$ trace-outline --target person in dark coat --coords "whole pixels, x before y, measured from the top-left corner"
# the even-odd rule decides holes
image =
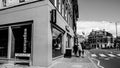
[[[78,45],[74,45],[73,48],[74,55],[77,57]]]
[[[85,47],[84,43],[81,43],[82,49],[82,56],[84,59],[84,51]]]

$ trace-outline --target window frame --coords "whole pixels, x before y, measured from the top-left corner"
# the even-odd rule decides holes
[[[33,42],[33,39],[32,41],[33,37],[32,34],[33,36],[32,28],[33,30],[33,20],[30,20],[30,21],[16,22],[17,23],[4,24],[0,25],[0,28],[4,28],[7,27],[8,29],[8,45],[7,43],[8,47],[7,52],[8,50],[7,55],[7,57],[6,58],[2,57],[0,57],[1,59],[0,60],[4,60],[8,62],[10,62],[7,60],[14,59],[15,61],[14,60],[15,64],[17,62],[26,62],[24,63],[28,62],[29,64],[30,65],[31,65],[33,52],[32,53],[33,49],[33,44],[32,46]],[[25,25],[31,25],[31,45],[30,43],[31,47],[31,51],[29,60],[25,60],[25,61],[20,60],[16,61],[15,54],[15,51],[14,54],[14,58],[11,57],[12,53],[11,55],[11,52],[13,48],[12,46],[14,46],[10,43],[12,43],[12,34],[11,30],[12,32],[12,27],[19,26],[24,26]]]

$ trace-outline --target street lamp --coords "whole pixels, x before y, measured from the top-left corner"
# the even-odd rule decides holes
[[[117,47],[118,46],[117,37],[118,39],[118,34],[117,30],[118,32],[117,27],[118,22],[115,22],[115,26],[116,32],[116,43],[115,41]],[[110,23],[112,23],[111,21]]]
[[[118,35],[117,34],[117,22],[115,22],[116,32],[116,39]]]
[[[116,39],[118,35],[117,28],[117,23],[119,22],[115,22],[115,26],[116,32]],[[114,22],[109,22],[112,23]]]

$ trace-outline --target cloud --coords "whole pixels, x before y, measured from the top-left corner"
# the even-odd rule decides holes
[[[104,29],[109,32],[113,34],[114,37],[116,34],[115,23],[111,23],[107,21],[78,21],[77,24],[77,32],[78,34],[82,34],[82,32],[85,32],[87,36],[92,30],[92,29],[97,30],[103,30]],[[118,28],[116,29],[120,29],[120,25],[117,25]],[[118,35],[120,35],[120,30],[118,30]]]

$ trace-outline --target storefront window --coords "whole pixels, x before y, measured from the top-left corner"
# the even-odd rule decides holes
[[[0,28],[0,57],[7,58],[8,50],[8,28]]]
[[[62,55],[62,50],[61,52],[62,48],[62,33],[56,29],[54,27],[53,30],[53,34],[52,47],[52,56],[53,58],[58,56]]]
[[[27,62],[29,66],[29,62],[31,57],[31,39],[32,25],[31,23],[27,24],[29,23],[25,24],[24,22],[24,24],[6,25],[5,26],[3,25],[4,26],[0,25],[3,27],[0,27],[0,58],[3,59],[1,58],[6,59],[14,59],[16,60],[15,63],[20,61],[21,63],[21,60],[23,64],[23,61],[27,61]]]
[[[62,15],[64,18],[65,13],[64,15],[64,4],[62,2]]]
[[[16,26],[12,27],[13,34],[15,38],[15,56],[17,59],[21,59],[28,60],[30,56],[31,52],[31,25],[25,25],[21,26]]]
[[[62,2],[61,0],[60,0],[58,0],[58,9],[61,14]]]

